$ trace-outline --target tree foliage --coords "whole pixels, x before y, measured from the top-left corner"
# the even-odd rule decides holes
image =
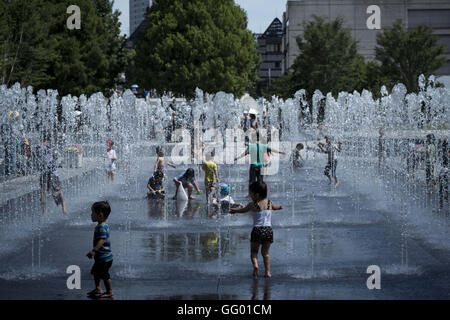
[[[422,73],[427,77],[445,64],[446,60],[442,55],[445,50],[445,44],[438,45],[438,36],[433,34],[433,30],[426,26],[421,25],[413,29],[405,30],[400,21],[398,21],[391,27],[386,28],[381,32],[377,36],[376,59],[381,62],[381,72],[387,76],[391,85],[400,82],[404,84],[410,92],[418,92],[418,78]]]
[[[67,0],[16,0],[12,1],[0,0],[0,6],[5,9],[0,11],[6,13],[6,19],[0,12],[0,63],[2,83],[9,85],[19,81],[23,86],[31,85],[36,89],[57,89],[61,95],[70,94],[78,95],[82,93],[88,94],[113,88],[118,74],[123,71],[127,62],[126,39],[120,35],[119,11],[113,12],[112,3],[108,0],[78,0],[74,2]],[[69,30],[65,24],[69,16],[66,12],[67,8],[74,3],[81,8],[81,30]]]
[[[225,91],[239,96],[254,86],[260,61],[252,34],[247,29],[247,18],[245,12],[231,0],[175,0],[171,1],[155,0],[148,12],[148,29],[139,38],[136,45],[133,64],[127,73],[127,79],[147,88],[154,88],[160,91],[169,91],[189,97],[193,97],[196,86],[207,92]]]
[[[317,16],[313,16],[313,20],[304,23],[304,35],[297,38],[297,44],[301,52],[292,65],[292,90],[306,89],[308,95],[311,96],[317,88],[325,93],[330,92],[336,95],[341,91],[352,91],[356,89],[360,89],[364,83],[360,72],[364,64],[364,58],[357,51],[357,42],[352,37],[350,30],[343,28],[343,19],[339,18],[328,22],[323,18]]]

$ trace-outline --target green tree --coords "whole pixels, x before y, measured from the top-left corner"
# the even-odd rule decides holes
[[[36,90],[50,88],[58,90],[61,95],[70,94],[90,94],[100,91],[104,92],[113,87],[117,75],[125,69],[127,57],[126,44],[126,38],[120,36],[120,23],[118,19],[119,12],[113,12],[112,5],[108,0],[78,0],[74,1],[64,0],[17,0],[5,2],[8,19],[5,27],[2,23],[2,18],[0,14],[0,38],[7,29],[6,40],[3,45],[4,51],[1,60],[2,82],[10,85],[18,81],[24,86],[32,85]],[[69,30],[66,26],[66,21],[69,16],[66,12],[67,8],[73,4],[78,5],[81,10],[81,30]]]
[[[300,89],[306,89],[308,95],[310,98],[317,88],[323,93],[332,92],[333,95],[337,95],[341,91],[346,91],[361,90],[365,83],[361,71],[364,66],[364,58],[357,51],[357,42],[352,37],[350,30],[343,27],[343,18],[338,18],[329,22],[325,21],[322,17],[313,16],[314,20],[304,23],[304,35],[297,38],[297,44],[300,50],[300,53],[295,60],[291,68],[292,72],[292,84],[291,89],[292,93]]]
[[[134,64],[127,72],[127,77],[130,81],[135,82],[146,88],[154,88],[160,91],[170,91],[190,97],[194,95],[195,88],[198,87],[207,92],[225,91],[240,96],[255,85],[260,59],[257,53],[256,42],[247,27],[247,18],[245,12],[231,0],[175,0],[171,1],[161,0],[155,0],[148,12],[148,29],[137,40]]]
[[[421,25],[413,29],[405,30],[400,20],[391,27],[387,28],[377,35],[376,59],[381,62],[381,72],[389,77],[391,86],[398,82],[402,82],[410,92],[418,92],[418,77],[422,74],[428,77],[439,68],[445,64],[446,60],[442,55],[445,50],[445,44],[437,44],[438,36],[433,34],[433,30],[426,26]]]
[[[291,98],[295,92],[295,89],[292,88],[293,81],[292,80],[292,74],[288,74],[280,77],[272,81],[271,85],[270,86],[267,90],[263,90],[263,95],[265,98],[270,100],[272,96],[277,96],[282,98],[285,99]]]

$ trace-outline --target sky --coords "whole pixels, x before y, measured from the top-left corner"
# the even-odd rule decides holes
[[[276,16],[282,21],[282,15],[286,8],[286,0],[235,0],[235,2],[247,12],[248,20],[248,29],[255,33],[263,33]],[[129,35],[129,0],[114,0],[114,9],[117,9],[122,12],[120,19],[122,24],[121,29],[123,34]]]

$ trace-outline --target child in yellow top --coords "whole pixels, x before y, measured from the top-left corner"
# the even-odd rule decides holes
[[[205,173],[205,182],[206,196],[207,204],[211,203],[210,202],[210,194],[217,189],[216,186],[219,180],[218,173],[218,169],[217,165],[212,159],[212,158],[211,154],[207,154],[206,158],[207,162],[206,160],[202,165],[202,169]]]

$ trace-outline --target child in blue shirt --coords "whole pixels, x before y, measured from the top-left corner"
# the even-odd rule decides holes
[[[177,199],[178,190],[180,185],[184,186],[183,187],[188,189],[188,195],[189,199],[195,199],[192,195],[193,188],[195,188],[198,193],[202,193],[198,186],[195,180],[195,173],[193,169],[192,168],[188,168],[185,173],[182,174],[174,178],[173,180],[176,186],[176,190],[175,194],[173,198],[174,200]]]
[[[111,247],[109,231],[109,226],[105,223],[110,214],[111,210],[109,203],[105,201],[103,202],[97,202],[92,205],[91,210],[91,218],[93,222],[99,222],[95,228],[93,242],[93,249],[88,252],[87,256],[90,260],[94,257],[95,261],[90,273],[94,276],[94,279],[96,288],[88,293],[89,296],[96,296],[98,295],[102,298],[108,298],[113,296],[112,283],[110,277],[109,270],[113,261],[113,257]],[[106,289],[106,293],[102,293],[101,280],[103,280]]]

